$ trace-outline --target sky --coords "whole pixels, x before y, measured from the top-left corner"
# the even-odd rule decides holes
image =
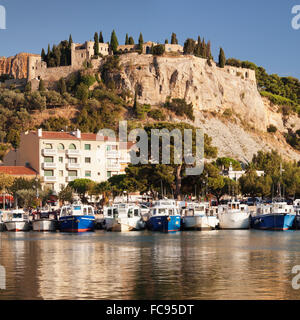
[[[69,38],[71,33],[74,42],[81,43],[87,40],[92,40],[95,32],[103,32],[105,42],[110,40],[111,31],[115,29],[120,44],[124,44],[126,32],[133,37],[137,43],[140,31],[142,32],[144,41],[153,41],[163,43],[167,37],[170,41],[171,33],[175,32],[179,41],[182,45],[187,38],[197,39],[198,35],[211,41],[212,51],[215,61],[217,61],[220,47],[224,49],[226,58],[234,57],[238,59],[251,61],[265,68],[268,73],[276,73],[282,76],[291,76],[300,78],[300,29],[296,30],[292,28],[292,8],[296,5],[300,5],[300,0],[160,0],[87,0],[83,1],[73,0],[52,0],[48,1],[34,0],[0,0],[0,6],[4,6],[6,14],[6,30],[0,29],[0,56],[12,56],[20,52],[41,53],[41,49]]]

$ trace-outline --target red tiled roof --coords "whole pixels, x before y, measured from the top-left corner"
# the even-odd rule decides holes
[[[3,174],[20,176],[25,175],[36,175],[36,172],[33,170],[29,168],[22,166],[0,166],[0,175],[1,173]]]

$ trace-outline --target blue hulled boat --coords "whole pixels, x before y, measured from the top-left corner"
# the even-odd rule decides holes
[[[291,229],[293,225],[296,216],[295,211],[292,205],[289,205],[285,202],[274,202],[269,205],[261,204],[257,206],[256,214],[253,216],[251,216],[251,228],[263,230],[283,231]]]
[[[179,209],[176,204],[175,200],[161,200],[154,202],[154,205],[150,209],[150,217],[147,223],[149,229],[153,231],[168,232],[173,232],[180,231],[181,223],[181,217],[179,211]]]
[[[78,204],[74,204],[69,206],[64,206],[61,208],[59,220],[59,228],[61,232],[71,232],[75,233],[84,232],[94,231],[95,225],[95,217],[93,207],[89,205]]]

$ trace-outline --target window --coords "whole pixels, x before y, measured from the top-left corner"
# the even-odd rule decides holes
[[[69,149],[70,150],[76,150],[76,148],[75,144],[70,144]]]
[[[91,162],[91,158],[87,157],[89,158],[85,158],[85,163],[89,163],[90,164]]]
[[[85,177],[91,177],[91,171],[85,171]]]
[[[65,149],[64,145],[60,143],[58,146],[58,150],[64,150]]]
[[[109,170],[107,173],[107,178],[111,178],[112,174]]]
[[[68,171],[68,176],[71,177],[77,177],[77,171]]]
[[[85,150],[91,150],[91,145],[89,144],[85,144],[84,147]]]
[[[62,177],[64,176],[64,171],[62,170],[59,171],[59,176]]]
[[[69,163],[76,164],[77,162],[77,158],[69,158]]]
[[[47,177],[53,177],[54,175],[54,171],[52,170],[44,170],[44,176]]]
[[[53,163],[54,162],[54,158],[52,157],[44,157],[44,162],[47,163]]]
[[[63,163],[63,157],[59,157],[59,162],[62,163]]]
[[[46,149],[53,149],[53,145],[49,143],[46,143],[45,148]]]

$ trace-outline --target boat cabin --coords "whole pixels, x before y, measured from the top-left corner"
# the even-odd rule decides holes
[[[78,204],[74,204],[76,205],[67,206],[63,206],[60,212],[60,217],[69,216],[85,216],[87,215],[92,216],[90,215],[94,216],[94,211],[92,206],[88,205]]]

